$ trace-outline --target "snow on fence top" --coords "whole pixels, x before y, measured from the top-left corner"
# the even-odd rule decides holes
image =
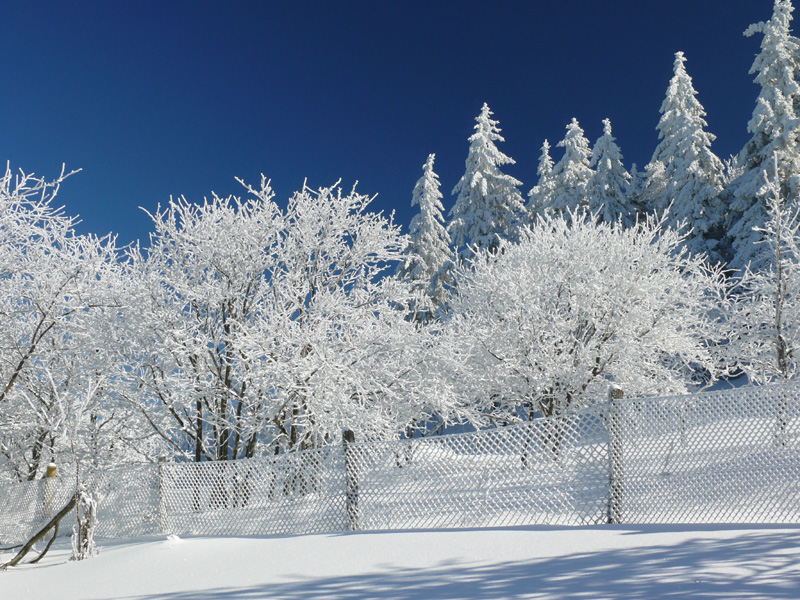
[[[750,523],[800,523],[800,382],[665,398],[615,400],[570,414],[492,430],[401,441],[351,443],[271,457],[223,462],[138,465],[90,474],[87,482],[98,503],[98,536],[125,537],[154,533],[225,535],[300,534],[364,529],[406,529],[501,526],[539,524],[579,525],[612,522],[661,523],[729,522]],[[18,542],[39,528],[75,492],[73,476],[1,485],[0,546]]]

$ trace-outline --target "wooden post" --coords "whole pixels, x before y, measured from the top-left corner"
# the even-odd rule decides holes
[[[624,493],[624,469],[622,435],[621,410],[620,404],[624,396],[623,389],[613,384],[609,387],[606,423],[609,435],[609,445],[608,449],[610,466],[609,479],[609,499],[607,513],[607,523],[612,524],[618,524],[623,522],[622,504]]]
[[[56,465],[52,462],[47,465],[44,477],[45,478],[44,501],[43,512],[45,517],[50,518],[53,516],[56,483],[57,469]]]
[[[358,499],[359,491],[357,466],[352,445],[355,441],[355,436],[353,431],[348,429],[343,431],[343,443],[345,464],[346,480],[346,509],[349,531],[355,531],[359,529],[359,514]]]

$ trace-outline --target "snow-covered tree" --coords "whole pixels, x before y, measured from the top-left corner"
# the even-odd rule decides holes
[[[537,170],[538,182],[529,192],[529,199],[527,209],[529,222],[533,223],[539,214],[543,214],[546,209],[552,205],[552,197],[555,187],[553,176],[554,163],[550,155],[550,146],[548,140],[545,139],[542,147]]]
[[[591,212],[599,214],[602,220],[612,222],[620,220],[626,225],[632,224],[635,220],[635,212],[632,211],[627,199],[626,192],[630,184],[631,177],[623,165],[621,152],[612,133],[610,120],[606,118],[603,122],[603,134],[597,141],[592,151],[592,157],[590,166],[595,170],[587,185],[586,192],[588,199],[588,206]]]
[[[442,198],[439,179],[433,168],[435,155],[431,153],[423,166],[423,174],[413,189],[411,206],[419,206],[419,213],[412,218],[409,229],[409,244],[404,252],[404,259],[398,267],[398,275],[410,281],[432,300],[436,307],[445,301],[447,293],[448,275],[454,261],[454,257],[450,247],[450,237],[444,225]]]
[[[740,290],[732,312],[730,343],[731,360],[737,361],[753,382],[765,383],[793,378],[800,372],[800,264],[800,206],[796,203],[788,207],[781,195],[779,178],[775,176],[765,182],[758,195],[766,198],[770,220],[757,232],[762,236],[761,243],[767,246],[769,260],[759,269],[746,268],[740,282]]]
[[[687,234],[686,243],[691,252],[706,252],[712,254],[715,260],[721,257],[715,252],[718,241],[722,235],[721,228],[725,215],[724,207],[719,195],[723,187],[724,163],[709,149],[716,136],[706,131],[705,110],[696,98],[697,93],[685,68],[686,58],[682,52],[676,52],[674,64],[674,74],[668,86],[665,98],[660,109],[661,117],[657,126],[660,141],[653,154],[651,164],[658,164],[658,168],[652,168],[653,176],[651,180],[652,189],[649,198],[652,203],[648,208],[661,213],[669,209],[669,225],[674,226],[682,224],[691,229]]]
[[[718,370],[714,344],[724,335],[716,317],[727,293],[723,274],[684,249],[682,236],[651,216],[630,228],[589,218],[584,212],[540,217],[535,226],[522,234],[519,244],[503,242],[499,253],[481,253],[458,273],[459,287],[451,303],[452,314],[447,337],[462,395],[499,420],[516,420],[522,411],[526,417],[556,415],[605,399],[610,380],[634,397],[687,392],[701,377],[712,380]]]
[[[291,198],[285,212],[275,204],[270,186],[264,179],[248,200],[213,198],[200,207],[180,199],[152,215],[156,229],[147,252],[133,252],[132,265],[140,274],[138,313],[140,328],[133,354],[135,371],[149,421],[177,455],[198,461],[232,459],[335,443],[347,427],[361,436],[390,436],[431,412],[447,417],[446,392],[431,390],[426,350],[428,330],[409,320],[405,309],[413,295],[411,283],[386,275],[401,258],[408,241],[390,220],[366,210],[371,199],[354,191],[344,195],[337,186],[314,191],[306,187]]]
[[[643,187],[645,182],[645,178],[638,168],[636,163],[632,163],[630,171],[630,177],[628,185],[625,190],[625,193],[634,221],[638,219],[638,217],[646,214],[645,204],[643,198]]]
[[[451,192],[458,197],[449,214],[451,219],[448,225],[448,231],[454,244],[459,248],[469,244],[478,248],[495,248],[501,239],[514,239],[520,221],[524,219],[525,207],[518,188],[522,182],[500,171],[500,167],[506,164],[515,164],[514,160],[501,152],[494,143],[504,140],[488,106],[484,104],[476,121],[475,132],[469,139],[470,145],[464,174]]]
[[[552,175],[554,187],[549,208],[559,211],[565,211],[568,216],[574,209],[588,206],[587,187],[593,173],[590,165],[592,154],[589,143],[579,125],[577,119],[573,118],[570,124],[566,126],[567,132],[565,138],[556,145],[565,148],[564,157],[554,166]]]
[[[126,411],[119,405],[114,390],[122,370],[117,358],[114,332],[127,291],[122,284],[114,239],[76,235],[73,220],[51,205],[65,174],[51,182],[25,174],[13,178],[9,170],[0,181],[0,262],[2,266],[0,305],[0,468],[3,478],[32,479],[42,475],[47,462],[72,462],[73,455],[103,467],[128,457],[125,438],[133,433]],[[86,387],[96,389],[91,398],[84,396]],[[66,428],[69,421],[77,435],[69,434]]]
[[[796,198],[800,189],[800,150],[798,146],[800,135],[800,86],[797,81],[800,70],[800,43],[790,32],[793,7],[790,0],[775,0],[772,18],[768,21],[751,25],[745,32],[746,37],[762,33],[761,51],[756,57],[750,71],[761,88],[752,117],[748,124],[748,131],[752,136],[740,153],[739,161],[745,172],[730,185],[726,193],[730,201],[730,213],[728,233],[734,254],[731,265],[742,269],[748,262],[753,261],[756,268],[762,259],[768,259],[768,254],[758,255],[766,248],[756,244],[760,237],[755,228],[763,228],[768,219],[767,199],[764,195],[765,173],[769,178],[773,157],[777,158],[780,193],[784,198]]]

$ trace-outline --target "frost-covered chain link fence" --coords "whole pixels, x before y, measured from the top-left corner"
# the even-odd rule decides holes
[[[500,428],[487,431],[396,442],[357,444],[348,449],[355,467],[358,485],[357,529],[380,529],[478,527],[536,524],[595,524],[605,518],[608,483],[607,435],[602,419],[602,408],[595,408],[562,418],[538,420],[524,425]]]
[[[348,529],[345,502],[345,474],[342,448],[338,446],[281,455],[275,457],[235,461],[161,465],[161,499],[160,510],[162,530],[166,533],[186,533],[223,535],[292,534],[343,531]]]
[[[92,473],[86,481],[98,504],[98,537],[127,537],[151,533],[184,533],[216,535],[289,534],[332,532],[359,529],[451,528],[544,524],[580,525],[613,522],[800,522],[800,383],[779,386],[753,387],[672,398],[618,400],[560,417],[486,431],[391,442],[350,443],[272,457],[226,462],[143,465]],[[38,529],[67,502],[75,487],[75,477],[63,477],[0,486],[0,546],[19,542]]]
[[[621,522],[676,523],[719,522],[752,523],[800,523],[800,385],[795,383],[762,387],[751,387],[679,397],[622,401],[613,404],[612,411],[618,420],[621,443],[620,504]]]
[[[159,519],[159,502],[158,469],[156,465],[143,464],[93,472],[83,475],[82,479],[98,505],[96,535],[100,537],[132,537],[161,531]],[[41,479],[25,483],[0,484],[0,546],[22,542],[35,533],[66,505],[75,493],[77,479],[73,475]],[[70,535],[76,519],[64,518],[61,524],[60,535]]]

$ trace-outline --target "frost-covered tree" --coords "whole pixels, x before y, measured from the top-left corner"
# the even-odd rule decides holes
[[[630,177],[628,185],[625,190],[626,195],[634,221],[638,219],[638,217],[646,214],[645,205],[643,199],[644,176],[639,170],[636,163],[632,163],[630,171]]]
[[[761,88],[752,117],[748,124],[748,131],[752,136],[740,153],[739,162],[745,172],[730,185],[726,193],[730,201],[730,213],[728,233],[733,253],[732,266],[742,268],[752,260],[756,268],[762,259],[759,255],[765,246],[755,244],[760,236],[754,228],[762,228],[768,219],[767,199],[764,195],[765,174],[772,177],[770,173],[773,157],[777,158],[780,192],[783,197],[795,198],[800,190],[800,150],[797,145],[800,134],[800,87],[797,82],[800,69],[800,43],[790,32],[793,7],[790,0],[775,0],[772,19],[752,25],[744,32],[746,36],[762,34],[761,50],[750,69],[750,74],[756,74],[755,81]]]
[[[122,281],[113,239],[76,235],[73,220],[51,204],[66,174],[51,182],[25,174],[14,177],[8,169],[0,182],[0,319],[0,477],[30,480],[42,475],[48,462],[71,462],[73,456],[104,467],[129,457],[124,439],[135,430],[113,393],[122,369],[117,356],[114,332],[127,291]],[[84,394],[87,385],[95,390],[90,399]],[[77,435],[68,435],[66,425],[69,421]],[[75,420],[76,413],[86,417]]]
[[[147,252],[135,251],[130,260],[140,276],[137,316],[139,328],[133,354],[139,393],[151,425],[178,455],[194,461],[226,460],[323,445],[339,441],[345,427],[361,436],[388,437],[431,412],[447,417],[445,389],[431,390],[426,351],[428,330],[409,320],[406,309],[412,296],[411,283],[386,275],[401,258],[408,241],[388,218],[367,211],[371,199],[354,191],[346,195],[336,186],[315,191],[307,187],[293,195],[284,211],[277,206],[267,181],[245,200],[215,197],[200,206],[179,199],[153,215],[155,230]]]
[[[501,239],[514,239],[519,222],[524,218],[525,208],[518,188],[522,182],[500,171],[500,167],[506,164],[515,164],[514,160],[500,151],[494,143],[504,140],[488,106],[484,104],[479,115],[476,119],[475,132],[469,139],[470,145],[464,174],[451,192],[458,197],[449,214],[451,219],[448,225],[448,231],[454,244],[459,247],[469,244],[478,248],[495,248]]]
[[[431,153],[423,166],[423,174],[413,189],[411,206],[419,206],[419,213],[412,218],[409,229],[409,243],[404,252],[404,258],[398,268],[398,275],[410,281],[432,300],[436,307],[445,301],[447,293],[448,273],[454,260],[450,245],[450,237],[444,225],[442,198],[439,179],[433,168],[435,155]]]
[[[659,167],[652,170],[650,205],[649,209],[662,213],[669,209],[669,224],[674,227],[683,224],[690,229],[686,239],[687,247],[694,253],[705,252],[712,254],[715,259],[720,258],[716,251],[725,214],[724,207],[719,195],[723,187],[724,164],[709,148],[716,136],[706,131],[705,110],[696,98],[697,93],[685,68],[686,58],[682,52],[676,52],[674,64],[674,74],[668,86],[665,98],[660,109],[661,117],[657,126],[660,142],[654,152],[651,163]]]
[[[522,234],[519,244],[503,242],[497,254],[481,252],[470,266],[461,266],[458,290],[452,301],[447,340],[456,366],[454,380],[463,386],[461,394],[500,420],[515,420],[523,412],[525,417],[557,415],[605,399],[610,380],[634,397],[687,392],[700,377],[713,379],[717,371],[715,344],[723,335],[717,316],[726,294],[725,280],[719,269],[712,268],[682,247],[682,235],[651,216],[629,229],[575,212],[540,217],[534,227]]]
[[[759,191],[759,195],[767,199],[769,221],[757,231],[762,237],[760,241],[768,250],[766,263],[759,269],[746,268],[741,279],[739,293],[731,314],[731,340],[728,346],[732,360],[737,361],[753,382],[764,383],[795,378],[800,371],[800,207],[797,203],[787,206],[781,194],[779,179],[774,175]]]
[[[560,161],[554,166],[552,175],[554,187],[549,208],[559,211],[564,211],[568,214],[575,209],[588,206],[587,187],[593,173],[590,165],[592,154],[589,143],[579,125],[577,119],[573,118],[567,129],[566,137],[556,145],[564,148],[565,152]]]
[[[529,192],[529,198],[527,210],[528,214],[529,222],[534,222],[539,214],[543,214],[546,209],[552,205],[552,196],[555,188],[555,184],[553,174],[554,163],[550,155],[550,146],[548,140],[545,139],[541,149],[537,172],[538,178],[538,183]]]
[[[635,213],[631,209],[627,199],[626,192],[630,184],[631,177],[623,165],[621,152],[612,133],[610,120],[606,118],[603,122],[603,134],[597,141],[592,151],[592,157],[590,166],[595,170],[587,185],[586,192],[590,211],[599,215],[602,220],[612,222],[619,220],[625,225],[631,225],[635,220]]]

